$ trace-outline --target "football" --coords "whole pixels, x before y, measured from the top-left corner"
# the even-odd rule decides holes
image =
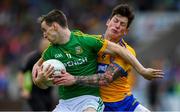
[[[66,69],[64,65],[61,61],[54,59],[50,59],[48,60],[44,62],[43,62],[42,66],[43,64],[43,70],[44,72],[47,68],[49,64],[50,65],[54,67],[54,75],[57,76],[55,75],[60,75],[61,71],[61,70],[65,70],[66,72]]]

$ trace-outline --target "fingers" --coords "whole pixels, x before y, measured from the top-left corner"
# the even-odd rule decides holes
[[[151,73],[151,74],[156,75],[162,75],[160,76],[164,75],[164,72],[162,70],[156,69],[150,69]]]
[[[75,79],[74,76],[73,76],[67,72],[63,71],[62,71],[60,76],[59,76],[55,78],[54,77],[53,84],[57,85],[61,85],[68,86],[73,85],[75,83]]]
[[[163,78],[165,76],[161,75],[155,75],[154,78]]]
[[[113,74],[109,71],[108,70],[105,74],[105,80],[108,82],[112,82],[113,78]]]
[[[154,69],[153,73],[153,77],[156,78],[163,78],[164,76],[164,72],[161,70],[156,70]]]
[[[55,76],[54,77],[53,84],[58,85],[63,85],[66,80],[66,74],[62,74],[62,73],[61,71],[61,75],[57,76],[59,75]]]
[[[43,66],[41,66],[41,72],[42,70],[44,75],[47,80],[52,80],[54,72],[54,67],[49,64],[45,70],[43,71]]]
[[[54,73],[54,67],[52,66],[47,70],[46,74],[46,78],[51,78]]]
[[[37,76],[37,72],[38,66],[34,65],[32,71],[33,78],[36,78]]]
[[[153,72],[156,73],[163,74],[165,73],[161,70],[156,69],[152,69]]]
[[[60,77],[62,78],[57,78],[53,80],[53,84],[60,86],[61,85],[69,85],[68,81],[69,83],[68,79],[64,78]]]
[[[42,72],[43,66],[41,66],[37,68],[38,76],[41,76],[42,74]]]
[[[108,71],[114,73],[114,71],[118,70],[118,68],[119,67],[115,66],[116,65],[112,63],[110,64],[109,65],[106,71]]]
[[[149,68],[145,70],[147,70],[145,73],[144,75],[143,73],[143,77],[148,80],[158,79],[159,78],[163,78],[164,76],[164,72],[162,70]]]
[[[53,84],[58,85],[63,85],[64,83],[65,81],[66,83],[66,80],[61,78],[57,78],[53,80]]]
[[[155,72],[164,72],[162,70],[154,69]]]
[[[157,72],[152,74],[156,76],[157,75],[165,76],[164,75],[164,73],[160,72]]]
[[[61,71],[61,74],[65,74],[66,72],[63,68]]]
[[[105,81],[99,81],[99,85],[102,86],[108,86],[106,85],[110,84]]]
[[[153,74],[153,75],[145,77],[144,78],[148,80],[161,79],[165,77],[163,75]]]

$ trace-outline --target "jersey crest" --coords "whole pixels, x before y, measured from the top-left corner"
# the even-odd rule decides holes
[[[80,54],[83,53],[83,48],[82,50],[81,46],[77,46],[76,48],[75,46],[75,50],[76,54]]]

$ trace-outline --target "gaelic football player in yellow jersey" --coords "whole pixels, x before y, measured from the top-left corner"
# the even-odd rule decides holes
[[[105,111],[143,111],[148,112],[149,110],[147,109],[138,102],[134,97],[131,92],[131,88],[129,83],[128,82],[128,77],[129,73],[131,70],[131,66],[125,61],[120,57],[118,56],[113,57],[107,54],[101,54],[101,57],[99,54],[98,59],[99,65],[98,72],[103,73],[106,71],[106,66],[110,64],[111,63],[119,69],[122,76],[118,78],[108,85],[106,86],[101,86],[100,89],[100,94],[105,106],[104,112]],[[107,25],[107,29],[105,33],[104,38],[105,38],[126,48],[135,56],[136,54],[133,48],[126,43],[123,39],[122,37],[123,37],[128,33],[128,29],[131,23],[134,18],[134,15],[128,5],[119,5],[114,8],[110,17],[106,24]]]

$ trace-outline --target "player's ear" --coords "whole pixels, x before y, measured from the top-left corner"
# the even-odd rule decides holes
[[[58,28],[58,24],[54,22],[53,21],[52,25],[55,30],[59,29]]]

